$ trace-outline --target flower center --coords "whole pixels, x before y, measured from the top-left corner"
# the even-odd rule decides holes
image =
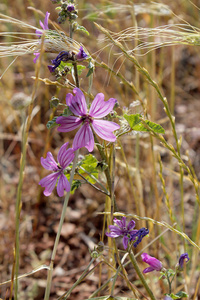
[[[88,124],[92,123],[93,119],[92,117],[88,115],[85,115],[81,117],[82,121],[85,122],[90,123]]]

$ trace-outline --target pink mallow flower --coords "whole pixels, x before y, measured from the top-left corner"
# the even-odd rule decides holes
[[[112,98],[105,102],[104,99],[104,95],[101,93],[97,94],[93,101],[88,113],[87,106],[85,98],[83,92],[78,88],[74,88],[73,92],[75,96],[70,93],[66,95],[66,102],[71,112],[75,115],[66,117],[65,116],[61,116],[57,118],[56,123],[60,124],[57,131],[64,132],[69,132],[77,128],[82,125],[76,134],[73,143],[73,147],[75,150],[83,147],[87,148],[89,152],[93,151],[94,147],[94,138],[92,130],[101,138],[107,141],[112,142],[116,141],[116,137],[112,132],[120,128],[120,126],[113,122],[101,119],[109,114],[112,110],[117,100]]]
[[[74,157],[74,149],[70,148],[66,150],[68,143],[64,143],[61,147],[58,153],[57,159],[58,163],[55,161],[51,152],[48,152],[46,158],[41,157],[41,163],[44,168],[53,172],[54,173],[47,176],[40,180],[39,185],[40,185],[45,188],[44,192],[43,192],[45,196],[49,196],[52,192],[57,182],[57,192],[60,198],[64,195],[64,191],[65,189],[68,193],[70,190],[70,185],[64,173],[66,167],[73,161]]]
[[[127,249],[130,236],[135,233],[139,231],[137,230],[133,230],[133,229],[135,226],[135,222],[136,221],[132,220],[126,226],[126,217],[122,217],[121,221],[116,218],[113,220],[114,222],[117,226],[113,225],[109,225],[109,230],[111,231],[106,233],[106,234],[108,237],[115,238],[121,236],[123,236],[123,243],[124,249]]]
[[[154,257],[151,256],[146,253],[142,253],[141,255],[142,259],[145,263],[149,264],[150,267],[148,267],[142,271],[144,272],[142,273],[146,273],[151,272],[155,270],[159,271],[163,268],[162,264],[159,260]]]
[[[48,21],[50,14],[51,13],[46,12],[45,18],[44,20],[44,24],[40,19],[40,26],[41,26],[43,30],[47,30],[49,29],[48,26]],[[37,59],[38,59],[40,54],[39,52],[34,52],[36,53],[32,53],[36,56],[35,57],[33,60],[34,63],[36,63]],[[41,31],[37,29],[36,32],[35,32],[38,37],[41,37],[42,35],[42,31]]]

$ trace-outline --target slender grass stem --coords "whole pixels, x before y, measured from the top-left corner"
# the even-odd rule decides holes
[[[35,97],[38,84],[39,72],[41,64],[42,59],[42,55],[44,51],[43,47],[44,41],[44,37],[42,37],[41,46],[41,54],[39,58],[39,61],[36,69],[36,73],[34,85],[30,104],[28,110],[28,115],[24,122],[22,134],[22,149],[20,161],[20,165],[19,182],[17,192],[16,211],[15,224],[15,228],[16,232],[15,235],[15,278],[16,278],[15,283],[15,300],[19,299],[18,298],[18,284],[19,262],[20,252],[19,245],[19,236],[20,214],[21,210],[22,202],[21,204],[22,188],[24,177],[25,173],[24,173],[26,162],[26,158],[28,135],[31,123]],[[14,278],[12,278],[11,287],[11,295],[12,293],[12,287],[13,287],[12,283],[14,279]]]
[[[152,300],[156,300],[156,299],[148,285],[138,265],[134,255],[130,247],[129,246],[129,251],[128,249],[130,259],[132,264],[134,267],[137,274],[141,281],[149,296]]]

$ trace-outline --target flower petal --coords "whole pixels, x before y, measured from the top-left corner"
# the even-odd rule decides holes
[[[130,230],[135,227],[135,222],[136,221],[132,220],[128,223],[127,228],[127,230]]]
[[[159,271],[162,269],[162,263],[157,259],[156,258],[151,256],[146,253],[142,253],[141,256],[143,261],[149,264],[150,266],[151,267],[156,270]]]
[[[179,267],[182,268],[183,268],[184,263],[189,261],[190,259],[188,255],[188,253],[184,253],[183,255],[182,253],[179,259]]]
[[[126,236],[124,236],[123,239],[123,246],[125,250],[127,249],[128,245],[129,238]]]
[[[68,145],[68,143],[66,143],[62,145],[58,153],[58,161],[60,165],[63,169],[65,168],[73,161],[74,157],[74,149],[71,148],[67,149],[66,149]]]
[[[121,228],[122,229],[126,228],[126,217],[122,217],[121,220],[120,220],[116,218],[113,219],[115,220],[113,220],[115,224]]]
[[[32,53],[36,56],[35,57],[33,60],[33,61],[35,64],[38,58],[39,58],[40,54],[39,52],[34,52],[36,53]]]
[[[105,234],[109,237],[115,238],[121,236],[121,231],[118,227],[114,226],[115,228],[116,229],[112,229],[110,228],[111,224],[109,227],[110,232],[108,232]]]
[[[82,127],[77,132],[73,141],[73,149],[76,150],[80,148],[85,147],[87,148],[89,152],[93,151],[94,147],[94,139],[92,131],[88,123],[84,123]]]
[[[60,172],[56,172],[56,173],[51,174],[47,176],[40,180],[39,185],[42,185],[40,186],[45,187],[45,189],[43,193],[45,196],[49,196],[52,192],[56,184],[58,178],[60,174]]]
[[[44,168],[48,170],[55,171],[59,170],[58,169],[57,163],[56,162],[51,152],[49,152],[48,151],[47,156],[46,158],[41,157],[41,163]]]
[[[143,272],[143,273],[147,273],[151,272],[155,270],[153,267],[148,267],[144,269]]]
[[[87,114],[87,106],[84,94],[83,93],[79,88],[75,88],[74,87],[73,92],[75,95],[74,97],[71,93],[68,93],[66,96],[66,103],[69,107],[70,110],[74,115],[79,116],[83,116]]]
[[[50,29],[48,27],[48,21],[50,14],[50,12],[49,14],[47,10],[44,21],[44,28],[42,29],[46,30]]]
[[[65,189],[68,193],[70,190],[70,186],[69,182],[66,177],[62,172],[58,181],[57,188],[57,192],[59,197],[63,197],[64,193],[64,191]]]
[[[110,113],[113,109],[114,106],[117,101],[116,99],[112,98],[111,97],[108,101],[104,101],[104,94],[102,93],[98,93],[100,94],[97,94],[92,103],[90,108],[89,115],[95,118],[100,118],[104,117]]]
[[[123,227],[126,227],[126,217],[122,217],[122,220],[120,220],[116,218],[113,219],[115,220],[113,220],[115,224],[119,227],[123,229]],[[112,224],[111,226],[113,226]]]
[[[112,132],[120,128],[121,127],[117,124],[113,122],[104,120],[98,120],[94,119],[92,123],[92,126],[97,135],[103,139],[107,141],[114,142],[116,139],[116,137]]]
[[[79,126],[82,122],[82,120],[78,117],[72,116],[64,117],[66,116],[61,116],[56,119],[56,123],[61,125],[56,129],[60,132],[69,132],[79,127]]]

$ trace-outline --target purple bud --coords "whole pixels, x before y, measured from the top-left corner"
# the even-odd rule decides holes
[[[142,259],[145,263],[149,264],[149,267],[143,270],[143,273],[146,273],[154,271],[154,270],[159,271],[163,268],[162,264],[159,260],[154,257],[151,256],[146,253],[142,253],[141,255]]]
[[[75,8],[73,4],[69,4],[67,7],[67,11],[70,12],[75,11]]]

